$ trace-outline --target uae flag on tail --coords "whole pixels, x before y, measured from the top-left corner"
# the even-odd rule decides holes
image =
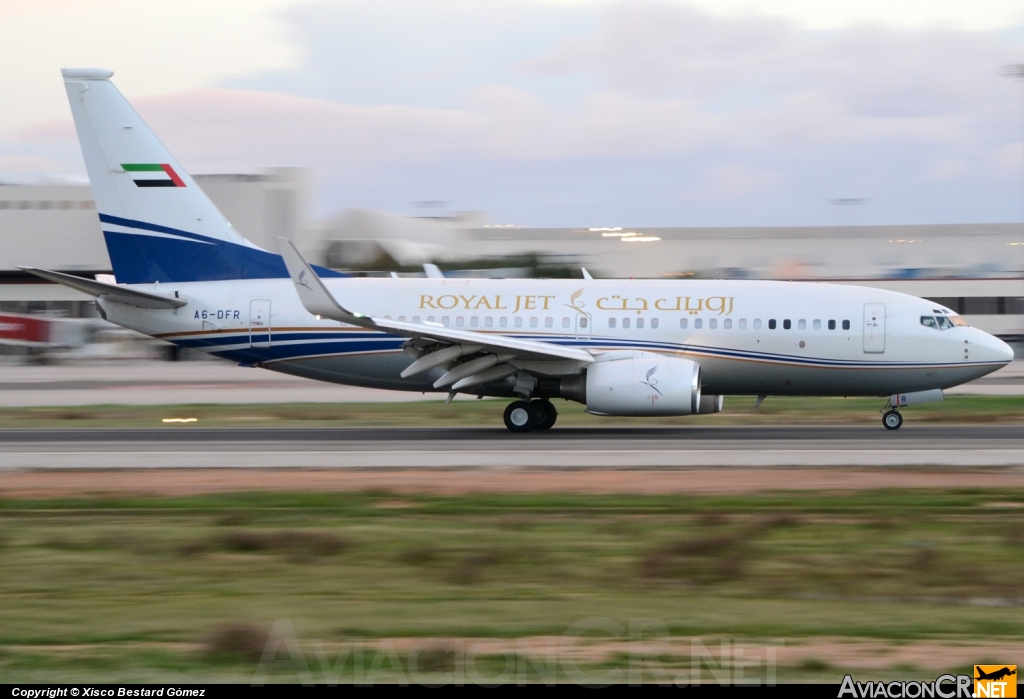
[[[169,164],[122,164],[122,168],[126,171],[138,187],[186,187],[184,182]]]

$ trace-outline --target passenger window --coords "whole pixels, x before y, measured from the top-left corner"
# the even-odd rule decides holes
[[[516,317],[514,320],[514,325],[517,329],[523,327],[523,321],[522,317]]]
[[[709,328],[712,329],[716,329],[717,327],[717,319],[713,318],[709,320]]]
[[[656,330],[659,326],[659,319],[657,318],[652,318],[651,321],[651,328]]]
[[[820,330],[821,328],[821,322],[818,318],[813,321],[813,330]]]
[[[412,322],[417,324],[421,323],[421,318],[418,316],[413,316],[412,321]]]
[[[931,316],[923,316],[919,319],[922,325],[933,329],[938,329],[938,326],[935,317]]]
[[[688,326],[688,319],[684,317],[680,319],[680,323],[679,324],[681,329],[686,329]]]
[[[798,330],[802,330],[806,329],[806,320],[802,319],[801,318],[798,322]]]
[[[949,318],[944,316],[937,317],[938,324],[939,330],[943,330],[952,329],[953,325]]]
[[[768,328],[772,330],[776,329],[776,320],[771,318],[768,322]]]
[[[461,315],[456,318],[456,327],[463,327],[464,325],[464,319]]]
[[[755,319],[753,322],[753,329],[761,329],[762,325],[762,321],[759,319]]]
[[[427,317],[427,321],[432,323],[435,322],[435,317],[431,315]]]
[[[848,320],[843,320],[842,323],[842,329],[847,330],[851,329],[850,328],[850,321]]]
[[[587,328],[588,326],[588,320],[585,316],[579,318],[579,324],[580,328]]]
[[[695,321],[694,325],[695,329],[701,329],[703,324],[702,319],[700,318],[696,318]]]
[[[834,320],[829,320],[828,323],[828,329],[831,330],[835,330],[836,328],[836,321]]]
[[[487,318],[486,316],[484,323],[487,328],[493,327],[493,318],[488,316]]]
[[[569,328],[570,326],[570,319],[567,317],[563,317],[562,322],[562,327],[565,328]]]
[[[611,328],[616,328],[616,319],[613,317],[608,319],[608,327]]]
[[[636,326],[639,330],[640,329],[644,328],[644,319],[642,318],[638,318],[636,322]]]
[[[546,317],[545,320],[544,324],[545,328],[552,328],[553,326],[553,318],[549,317]]]
[[[622,321],[622,328],[626,329],[630,327],[630,319],[628,318],[623,318]]]
[[[783,328],[787,330],[791,329],[791,322],[788,318],[783,321]]]
[[[723,325],[725,329],[731,329],[732,327],[732,320],[728,318],[724,320]]]
[[[448,327],[449,327],[450,323],[449,317],[448,316],[444,316],[441,321],[443,326]]]
[[[747,323],[746,319],[740,319],[738,323],[738,328],[741,329],[746,329],[747,325]]]
[[[476,328],[474,327],[478,327],[479,322],[478,317],[474,316],[470,318],[470,326]]]
[[[538,318],[536,317],[531,317],[530,320],[529,324],[531,328],[535,328],[538,327]]]
[[[399,322],[404,322],[406,321],[406,317],[404,316],[399,316],[398,319]]]
[[[502,317],[499,319],[499,323],[500,327],[504,328],[508,326],[508,321],[507,317]]]

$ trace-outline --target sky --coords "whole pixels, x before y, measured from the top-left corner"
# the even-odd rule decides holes
[[[0,180],[12,182],[84,181],[84,171],[59,74],[61,66],[114,69],[115,82],[191,173],[254,172],[266,167],[297,166],[315,168],[317,216],[354,206],[414,215],[484,210],[494,223],[536,226],[740,226],[994,222],[1024,220],[1024,82],[1003,75],[1007,65],[1024,63],[1024,3],[999,0],[842,0],[337,0],[179,0],[173,4],[107,0],[0,0],[0,58],[8,68],[0,80]]]

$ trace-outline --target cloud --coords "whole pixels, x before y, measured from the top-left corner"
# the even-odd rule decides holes
[[[816,222],[827,198],[870,197],[878,222],[885,220],[989,220],[1016,216],[1019,174],[1019,88],[999,74],[1004,64],[1019,59],[1024,45],[1004,31],[851,22],[826,31],[808,29],[793,13],[724,15],[675,2],[586,3],[567,6],[524,2],[488,3],[383,1],[301,6],[286,13],[291,35],[306,55],[300,67],[229,77],[217,88],[180,90],[130,99],[186,166],[198,172],[242,170],[278,165],[314,165],[346,198],[328,197],[325,204],[388,205],[424,198],[454,201],[459,208],[492,208],[501,218],[526,222],[576,224],[591,211],[618,212],[621,221],[654,215],[659,223]],[[18,139],[42,149],[74,138],[69,123],[49,122],[20,131]],[[559,207],[553,192],[572,204]]]
[[[708,170],[702,187],[688,196],[695,198],[704,198],[713,199],[742,197],[772,191],[785,181],[785,177],[782,173],[755,169],[743,164],[713,166]]]
[[[61,67],[102,67],[115,70],[120,87],[137,96],[160,94],[214,85],[233,76],[253,71],[295,68],[302,64],[302,46],[288,41],[278,15],[299,0],[175,0],[174,5],[126,0],[0,0],[0,62],[9,67],[4,77],[4,99],[0,101],[0,130],[9,130],[35,122],[63,118],[67,113],[66,98],[60,81]]]
[[[868,24],[872,25],[914,29],[941,27],[953,27],[970,31],[992,31],[1024,23],[1024,10],[1017,0],[973,0],[967,3],[956,0],[860,0],[853,2],[842,0],[773,0],[769,3],[762,0],[680,0],[680,3],[720,17],[735,18],[754,14],[785,18],[808,30],[832,30]]]
[[[0,174],[8,176],[19,176],[29,173],[34,175],[47,174],[61,174],[66,172],[66,163],[52,158],[30,155],[0,155]]]

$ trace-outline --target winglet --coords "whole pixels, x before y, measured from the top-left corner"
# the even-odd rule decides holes
[[[372,320],[358,313],[353,313],[341,306],[327,289],[312,267],[305,260],[291,241],[283,237],[277,237],[279,248],[286,267],[302,304],[310,313],[354,325],[369,327],[374,327]]]
[[[445,276],[436,264],[428,263],[424,263],[423,267],[426,278],[444,278]]]
[[[593,277],[591,275],[585,267],[581,267],[582,274],[584,279],[587,280],[593,280]]]

